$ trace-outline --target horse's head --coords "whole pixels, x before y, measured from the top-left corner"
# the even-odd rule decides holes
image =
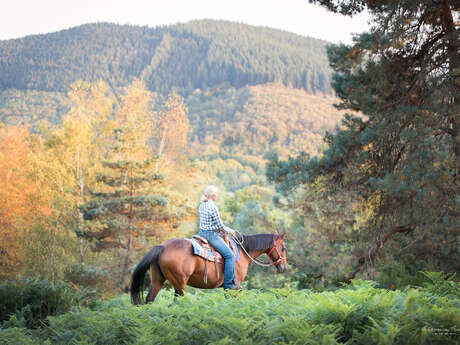
[[[276,268],[278,273],[282,273],[286,270],[287,260],[287,255],[286,246],[284,242],[285,233],[281,234],[282,235],[274,234],[274,241],[273,246],[267,254],[272,262],[272,263]]]

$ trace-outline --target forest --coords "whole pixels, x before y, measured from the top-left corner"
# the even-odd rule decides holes
[[[311,0],[329,10],[349,17],[366,9],[371,15],[371,29],[354,37],[352,44],[333,44],[272,29],[222,21],[206,20],[155,28],[98,23],[0,43],[0,314],[0,344],[457,344],[460,340],[460,234],[459,230],[460,106],[459,1],[387,1]],[[251,265],[241,292],[187,288],[185,296],[178,299],[169,283],[152,305],[132,306],[128,293],[131,274],[142,256],[151,248],[172,237],[187,238],[198,232],[197,210],[201,193],[209,183],[220,187],[218,205],[223,223],[246,234],[286,232],[288,270],[278,275],[274,269]]]
[[[19,39],[0,41],[0,90],[12,89],[23,90],[58,91],[64,92],[75,80],[80,79],[92,82],[102,79],[114,86],[126,86],[132,78],[143,79],[150,90],[166,94],[172,87],[189,90],[210,88],[225,83],[237,88],[247,85],[254,85],[277,81],[283,85],[331,95],[332,91],[329,80],[330,70],[325,53],[327,42],[269,28],[263,28],[223,21],[201,20],[171,26],[152,28],[103,23],[89,24],[50,34],[29,36]]]

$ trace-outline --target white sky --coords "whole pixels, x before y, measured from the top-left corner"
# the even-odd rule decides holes
[[[296,33],[305,36],[324,39],[331,42],[351,43],[351,33],[358,33],[366,30],[368,17],[366,14],[351,18],[333,14],[318,6],[310,5],[307,0],[149,0],[0,0],[0,40],[22,37],[27,35],[52,32],[83,24],[103,21],[122,24],[145,25],[152,27],[205,18],[214,19],[224,19],[248,24],[272,27]]]

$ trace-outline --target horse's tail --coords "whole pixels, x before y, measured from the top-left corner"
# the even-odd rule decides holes
[[[131,300],[133,304],[137,305],[143,302],[143,297],[142,293],[143,289],[143,285],[146,271],[149,269],[150,265],[156,265],[161,275],[161,271],[158,264],[158,260],[164,249],[162,245],[154,247],[142,258],[140,262],[136,267],[132,275],[131,284],[130,288]]]

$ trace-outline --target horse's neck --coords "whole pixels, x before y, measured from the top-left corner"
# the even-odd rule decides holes
[[[253,258],[255,259],[256,258],[265,253],[267,253],[268,249],[257,249],[259,250],[249,251],[249,255]]]
[[[248,257],[249,261],[248,263],[250,263],[252,260],[257,258],[263,254],[268,252],[268,249],[260,249],[246,252],[246,251],[240,248],[240,256],[243,255],[246,257]]]
[[[240,250],[244,255],[254,259],[265,253],[269,252],[271,247],[273,244],[274,236],[272,239],[271,235],[266,234],[266,235],[259,234],[257,235],[249,235],[243,238],[242,242],[244,241],[248,241],[248,243],[251,243],[250,247],[262,247],[262,249],[245,250],[244,248],[240,248]],[[263,249],[263,246],[268,246],[267,248]]]
[[[266,250],[255,250],[247,252],[240,247],[239,250],[240,255],[240,259],[237,265],[236,277],[242,282],[245,278],[246,277],[249,265],[252,261],[264,253],[268,251]]]

